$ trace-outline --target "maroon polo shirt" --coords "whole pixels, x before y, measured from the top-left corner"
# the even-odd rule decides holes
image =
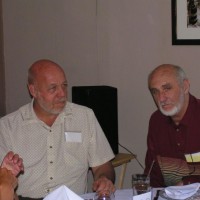
[[[193,158],[194,153],[200,152],[200,100],[195,98],[194,96],[190,95],[189,98],[189,105],[185,114],[179,125],[177,126],[174,124],[170,117],[165,116],[158,110],[153,113],[150,119],[149,123],[149,127],[147,139],[147,145],[148,147],[146,155],[145,163],[146,167],[145,172],[147,174],[154,159],[156,161],[153,166],[150,177],[151,182],[151,186],[156,187],[163,187],[177,184],[180,181],[185,177],[190,177],[191,182],[195,175],[196,179],[192,182],[200,181],[198,178],[200,174],[200,161],[194,161]],[[187,162],[184,154],[190,154],[192,162]]]

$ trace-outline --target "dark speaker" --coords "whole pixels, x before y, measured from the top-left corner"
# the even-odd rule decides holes
[[[108,86],[73,86],[72,89],[72,102],[89,107],[93,110],[105,134],[112,149],[115,154],[118,154],[118,119],[117,98],[117,88],[112,87]]]

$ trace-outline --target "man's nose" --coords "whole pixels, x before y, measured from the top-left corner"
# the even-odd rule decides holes
[[[64,89],[61,85],[59,88],[58,86],[57,95],[61,97],[67,96],[66,95],[66,88],[64,86]]]
[[[166,100],[166,95],[165,91],[161,91],[159,94],[159,97],[158,98],[161,103],[163,101]]]

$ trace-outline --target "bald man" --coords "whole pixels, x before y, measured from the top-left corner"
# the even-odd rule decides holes
[[[151,185],[154,187],[163,187],[175,185],[183,185],[195,182],[200,182],[200,130],[199,126],[200,122],[200,100],[191,95],[189,91],[190,87],[190,83],[185,73],[181,67],[170,64],[163,64],[154,69],[149,75],[148,80],[148,86],[158,110],[153,113],[149,122],[149,128],[147,142],[148,147],[146,157],[146,164],[145,173],[148,173],[153,162],[155,161],[151,173]]]
[[[24,174],[19,177],[19,186],[17,190],[20,199],[26,200],[33,199],[42,199],[50,192],[62,185],[65,185],[78,194],[84,194],[87,190],[87,178],[88,168],[91,168],[94,176],[93,190],[97,191],[102,189],[115,190],[114,183],[115,177],[115,173],[110,160],[115,157],[108,142],[92,110],[83,106],[74,104],[67,101],[67,79],[63,69],[56,63],[50,60],[38,60],[28,69],[28,88],[32,97],[32,101],[15,112],[3,117],[0,121],[0,157],[8,149],[14,149],[23,157],[25,170]]]

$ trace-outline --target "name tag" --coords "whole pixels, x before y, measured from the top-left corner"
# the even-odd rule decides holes
[[[151,200],[151,192],[147,192],[147,193],[142,194],[134,196],[133,195],[133,200]]]
[[[65,141],[68,142],[76,142],[81,143],[82,141],[82,133],[80,132],[65,132]]]
[[[195,162],[200,162],[200,152],[196,153],[190,154],[185,154],[185,157],[187,162],[192,162],[190,163]]]

